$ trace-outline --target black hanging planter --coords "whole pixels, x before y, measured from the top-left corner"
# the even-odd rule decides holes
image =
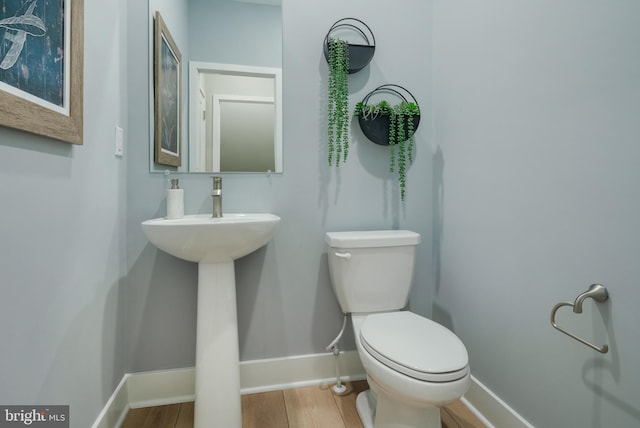
[[[391,119],[389,114],[379,114],[371,113],[368,115],[358,115],[358,121],[363,134],[371,141],[379,145],[389,145],[389,131]],[[413,103],[418,106],[417,99],[407,90],[399,85],[387,84],[378,87],[366,95],[362,102],[363,109],[367,108],[370,97],[375,94],[385,92],[390,93],[400,98],[404,102],[409,102],[407,98],[400,91],[405,92],[411,98]],[[411,119],[413,123],[413,128],[414,134],[418,127],[420,120],[420,115],[412,115]],[[409,124],[405,121],[404,128],[405,142],[409,137]]]
[[[375,38],[370,28],[361,20],[354,18],[344,18],[334,23],[327,34],[324,39],[324,55],[327,62],[329,57],[329,38],[331,33],[335,30],[345,28],[357,32],[364,40],[367,44],[356,44],[348,43],[349,68],[348,73],[351,74],[358,72],[368,65],[374,56],[375,48]]]

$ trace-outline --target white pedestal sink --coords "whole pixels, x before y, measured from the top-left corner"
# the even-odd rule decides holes
[[[213,218],[209,215],[192,215],[179,219],[162,218],[145,221],[142,225],[147,238],[160,249],[181,259],[197,262],[199,267],[198,284],[196,363],[196,394],[194,428],[208,428],[212,427],[241,428],[242,422],[240,394],[238,338],[234,260],[248,254],[265,245],[272,237],[280,220],[278,216],[270,214],[224,214],[223,218]]]

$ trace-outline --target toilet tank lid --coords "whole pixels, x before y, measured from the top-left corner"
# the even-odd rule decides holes
[[[382,247],[416,245],[421,242],[421,237],[418,233],[406,230],[376,230],[372,231],[360,231],[326,232],[326,242],[330,247],[341,248],[353,248]]]

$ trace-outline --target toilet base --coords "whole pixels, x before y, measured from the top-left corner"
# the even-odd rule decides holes
[[[359,393],[356,399],[356,408],[362,424],[364,428],[374,428],[374,422],[375,414],[376,402],[373,391],[369,389]]]
[[[375,392],[370,389],[358,394],[356,401],[356,409],[364,428],[441,428],[440,407],[418,407],[406,405],[405,403],[385,397],[381,400],[376,396]]]

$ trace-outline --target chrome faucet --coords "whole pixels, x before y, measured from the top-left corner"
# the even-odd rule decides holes
[[[222,211],[222,177],[216,176],[212,176],[213,180],[213,189],[211,195],[213,199],[213,211],[212,218],[220,218],[223,216]]]

